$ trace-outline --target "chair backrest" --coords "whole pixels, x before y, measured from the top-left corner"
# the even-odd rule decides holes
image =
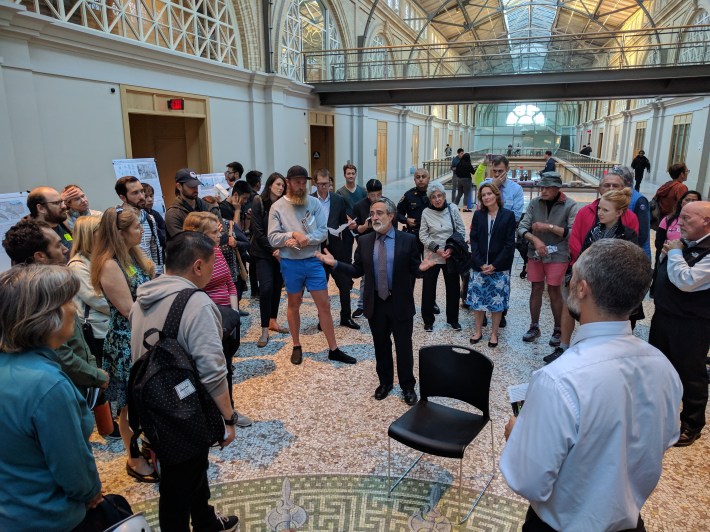
[[[435,396],[453,398],[468,403],[481,411],[485,416],[489,417],[489,394],[493,368],[493,364],[490,359],[481,353],[467,347],[452,345],[435,345],[421,348],[419,354],[420,391],[423,400]]]

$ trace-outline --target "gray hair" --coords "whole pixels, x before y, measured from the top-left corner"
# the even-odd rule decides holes
[[[427,197],[430,198],[432,194],[436,192],[440,192],[446,196],[446,192],[444,186],[438,181],[432,181],[428,184],[427,191]]]
[[[634,309],[638,307],[650,286],[652,278],[652,271],[650,261],[639,246],[624,240],[609,238],[599,240],[590,246],[575,263],[573,268],[577,282],[585,280],[590,287],[594,301],[601,312],[611,317],[619,317],[626,321]]]
[[[396,214],[396,210],[397,208],[394,202],[390,199],[383,196],[371,203],[374,205],[376,203],[383,203],[385,206],[386,212],[389,216],[389,214]]]
[[[22,352],[34,347],[44,346],[48,337],[62,328],[64,319],[61,307],[72,299],[79,289],[80,282],[77,276],[65,266],[32,264],[30,265],[18,265],[0,274],[0,351],[9,352]]]
[[[616,166],[608,171],[607,175],[616,175],[621,177],[626,187],[633,188],[634,184],[634,176],[630,168],[623,166]]]

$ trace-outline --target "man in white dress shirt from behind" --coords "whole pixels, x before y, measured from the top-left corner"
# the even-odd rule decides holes
[[[594,531],[645,530],[639,511],[658,483],[661,474],[663,453],[678,440],[680,431],[679,416],[682,388],[678,374],[660,351],[632,334],[628,316],[642,299],[651,282],[651,267],[641,248],[629,242],[615,239],[604,239],[593,244],[575,263],[568,298],[569,311],[581,325],[566,355],[534,373],[519,418],[511,418],[506,428],[507,443],[500,460],[500,468],[511,489],[531,502],[522,531]]]

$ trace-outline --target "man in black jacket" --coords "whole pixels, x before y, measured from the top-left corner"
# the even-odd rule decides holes
[[[175,174],[176,190],[176,197],[172,204],[167,210],[165,218],[167,237],[169,241],[172,238],[183,231],[183,223],[185,219],[190,212],[212,212],[219,217],[219,207],[213,209],[206,203],[198,197],[198,187],[202,184],[197,177],[197,173],[192,170],[185,168],[180,170]]]
[[[630,167],[634,170],[635,178],[635,190],[640,191],[640,186],[644,176],[644,171],[648,171],[650,173],[651,168],[649,159],[645,157],[645,150],[639,150],[638,154],[633,160]]]
[[[373,231],[360,237],[353,265],[338,261],[326,250],[322,253],[316,253],[316,257],[325,264],[352,277],[366,276],[363,282],[364,315],[369,322],[373,338],[379,384],[374,395],[376,400],[383,400],[393,388],[394,371],[392,355],[392,338],[394,339],[397,361],[397,373],[404,400],[409,406],[416,403],[417,395],[414,389],[416,381],[413,372],[413,354],[412,339],[415,304],[411,287],[412,279],[435,264],[429,257],[421,261],[416,239],[413,235],[396,230],[392,224],[397,210],[395,204],[387,198],[380,198],[372,203],[370,210],[371,223]]]
[[[339,261],[350,263],[351,259],[349,242],[345,242],[343,237],[349,229],[354,229],[357,225],[346,213],[346,204],[342,197],[330,191],[330,172],[326,169],[320,169],[316,174],[316,192],[311,195],[319,200],[327,215],[327,228],[332,229],[337,229],[344,224],[350,224],[343,231],[336,235],[329,232],[327,239],[323,246],[327,248],[334,257]],[[340,315],[340,325],[359,331],[360,327],[352,318],[351,312],[350,291],[353,285],[352,278],[340,272],[333,272],[333,277],[339,291],[341,308]],[[326,269],[326,276],[330,273]]]

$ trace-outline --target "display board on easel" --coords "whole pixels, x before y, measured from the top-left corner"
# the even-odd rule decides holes
[[[6,232],[30,212],[27,206],[27,192],[18,192],[16,193],[10,193],[0,194],[0,240],[4,239]],[[11,267],[11,261],[5,252],[4,248],[0,245],[0,271],[5,271]]]
[[[143,183],[149,184],[155,189],[154,204],[153,209],[164,216],[166,209],[165,203],[155,159],[151,158],[143,158],[141,159],[124,159],[112,161],[115,175],[117,180],[125,176],[135,176]]]

